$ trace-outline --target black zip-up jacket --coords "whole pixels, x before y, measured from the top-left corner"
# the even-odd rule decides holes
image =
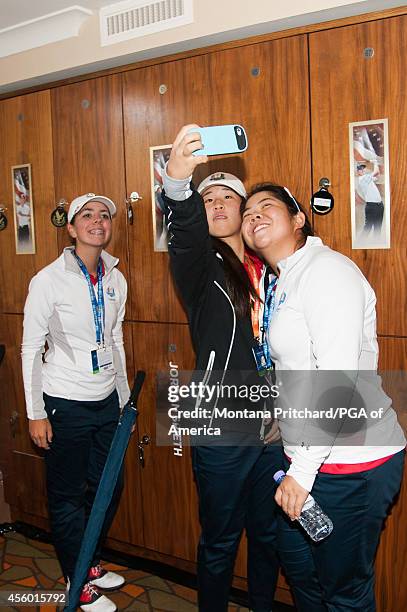
[[[196,377],[212,385],[214,381],[226,384],[265,384],[265,380],[258,376],[253,351],[254,341],[250,317],[237,318],[234,307],[227,292],[222,257],[214,250],[209,233],[206,212],[202,198],[198,192],[193,191],[192,195],[184,201],[173,201],[163,194],[163,198],[166,206],[166,218],[169,234],[169,249],[172,273],[186,310],[196,357]],[[239,399],[226,402],[218,402],[218,406],[227,406],[228,409],[239,410],[246,408],[252,410],[264,410],[264,401],[252,402],[247,399]],[[248,422],[243,422],[242,421],[220,425],[227,429],[260,433],[261,421],[252,419]],[[219,419],[213,425],[220,426]]]

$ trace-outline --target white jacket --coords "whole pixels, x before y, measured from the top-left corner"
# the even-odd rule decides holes
[[[370,409],[383,406],[384,410],[382,418],[369,423],[369,427],[348,440],[333,440],[321,446],[309,444],[310,439],[315,440],[315,421],[301,424],[282,418],[279,423],[286,453],[293,460],[287,474],[294,477],[299,484],[310,491],[321,463],[342,464],[354,464],[368,462],[388,456],[405,448],[405,438],[389,399],[382,389],[379,376],[375,375],[378,362],[378,347],[376,333],[376,298],[373,290],[359,269],[350,259],[326,246],[316,237],[308,237],[306,245],[278,264],[279,274],[275,299],[276,308],[268,329],[268,341],[277,376],[286,377],[301,377],[300,371],[314,371],[313,383],[319,370],[358,372],[361,380],[359,387],[365,403]],[[298,396],[298,406],[315,396],[312,388],[308,398]],[[330,373],[320,373],[320,380],[324,382]],[[329,436],[321,436],[328,441]],[[314,432],[310,434],[309,426]],[[311,409],[316,406],[306,406]]]
[[[39,272],[31,281],[24,311],[24,329],[22,347],[22,362],[27,414],[30,419],[41,419],[47,416],[44,409],[43,392],[51,396],[74,400],[95,401],[104,399],[117,387],[121,406],[125,405],[130,393],[127,378],[122,329],[127,293],[127,284],[123,274],[115,267],[119,261],[104,251],[101,255],[105,269],[103,284],[105,308],[105,344],[113,348],[114,369],[96,374],[92,373],[91,350],[96,349],[96,334],[88,284],[73,255],[73,247],[67,247],[60,257]],[[43,360],[45,341],[48,347]]]

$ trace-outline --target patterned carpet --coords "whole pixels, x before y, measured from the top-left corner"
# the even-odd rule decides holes
[[[30,591],[34,589],[39,589],[43,591],[56,590],[64,590],[65,586],[52,544],[30,539],[22,534],[14,532],[8,532],[0,536],[0,591]],[[195,590],[175,583],[142,571],[111,563],[102,563],[106,569],[117,571],[125,577],[126,583],[120,590],[113,593],[109,593],[109,597],[116,603],[119,611],[146,612],[195,612],[197,608],[197,595]],[[1,612],[6,612],[10,610],[21,610],[25,612],[35,612],[42,611],[53,612],[61,609],[51,605],[36,607],[16,607],[0,605]],[[229,612],[247,612],[247,608],[230,605]]]

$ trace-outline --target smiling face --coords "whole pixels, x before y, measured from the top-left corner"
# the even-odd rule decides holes
[[[286,204],[271,193],[264,191],[260,191],[249,198],[243,214],[242,231],[243,237],[247,245],[255,251],[262,254],[271,265],[293,253],[297,249],[299,235],[306,219],[302,211],[291,216]]]
[[[83,207],[75,216],[73,220],[75,222],[67,225],[68,231],[72,238],[75,238],[77,246],[81,246],[102,248],[107,245],[111,237],[112,229],[112,222],[110,213],[106,205],[96,201],[86,203]]]
[[[240,235],[241,227],[241,221],[240,206],[242,199],[236,192],[229,188],[221,185],[212,185],[202,192],[202,194],[207,216],[210,235],[222,239],[229,238],[236,235]]]

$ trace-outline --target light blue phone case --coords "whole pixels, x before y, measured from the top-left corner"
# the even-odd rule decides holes
[[[204,148],[192,153],[197,156],[202,155],[220,155],[225,154],[240,153],[246,150],[248,146],[247,136],[243,127],[236,124],[229,125],[214,126],[191,129],[190,132],[200,132]]]

